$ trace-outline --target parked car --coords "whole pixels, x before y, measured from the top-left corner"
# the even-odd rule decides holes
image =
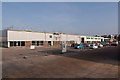
[[[81,44],[77,44],[76,46],[75,44],[75,49],[79,49],[83,48],[83,45]]]
[[[118,44],[118,42],[117,41],[113,41],[113,42],[109,44],[112,46],[117,46]]]
[[[98,44],[98,47],[102,48],[104,46],[102,44]]]
[[[120,42],[119,41],[118,46],[120,46]]]
[[[90,49],[94,49],[98,48],[98,45],[96,44],[90,44],[90,48],[89,46]]]
[[[85,47],[89,47],[91,45],[88,43],[83,43],[84,48]]]
[[[73,43],[72,45],[71,43],[71,47],[75,47],[76,44],[77,46],[77,43]]]
[[[110,43],[109,42],[105,42],[105,45],[110,45]]]
[[[74,47],[74,44],[71,44],[71,47]]]
[[[106,46],[105,42],[103,42],[99,43],[103,45],[103,47]]]

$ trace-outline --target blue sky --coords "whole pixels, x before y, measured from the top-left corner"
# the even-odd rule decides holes
[[[2,6],[3,12],[2,10],[3,18],[3,29],[5,29],[7,27],[14,25],[14,26],[30,28],[30,29],[42,32],[44,31],[49,32],[59,32],[76,34],[87,35],[94,35],[99,34],[97,35],[109,34],[113,34],[118,33],[118,3],[116,2],[110,2],[112,3],[104,2],[64,2],[3,2]]]

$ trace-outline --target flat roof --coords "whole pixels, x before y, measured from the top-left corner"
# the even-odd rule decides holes
[[[20,31],[31,32],[44,33],[54,34],[55,32],[52,33],[48,32],[41,32],[28,30],[16,30],[8,29],[6,30],[13,31]],[[64,35],[78,35],[81,36],[78,34],[65,34],[61,33]],[[82,36],[83,36],[83,35],[82,34]]]

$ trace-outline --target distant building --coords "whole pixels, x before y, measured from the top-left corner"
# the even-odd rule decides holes
[[[102,37],[99,35],[95,35],[95,37]]]
[[[113,34],[115,35],[103,35],[102,37],[106,38],[107,40],[107,38],[111,40],[109,41],[118,41],[118,39],[119,35],[117,34]]]

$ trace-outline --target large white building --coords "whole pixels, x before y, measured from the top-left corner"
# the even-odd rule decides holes
[[[56,33],[50,33],[36,32],[30,31],[14,30],[3,30],[2,38],[3,42],[3,45],[9,47],[22,47],[20,46],[30,47],[31,45],[40,46],[54,46],[61,45],[61,44],[62,41],[66,41],[67,43],[67,45],[71,45],[73,43],[83,43],[96,42],[100,42],[105,40],[103,39],[105,38],[101,37],[85,36],[79,35],[66,34]]]

